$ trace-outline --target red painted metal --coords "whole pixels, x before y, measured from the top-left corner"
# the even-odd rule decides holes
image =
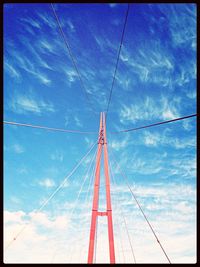
[[[97,212],[97,215],[100,216],[107,216],[109,214],[106,212]]]
[[[112,217],[112,209],[111,205],[110,186],[109,172],[108,159],[107,143],[106,134],[106,128],[105,113],[103,113],[103,118],[104,136],[104,170],[105,176],[106,192],[107,210],[108,216],[107,214],[108,222],[108,227],[109,245],[110,259],[110,263],[115,263],[115,259],[114,240],[113,230]]]
[[[97,221],[97,216],[107,216],[108,224],[108,229],[109,247],[110,259],[110,263],[115,263],[114,237],[113,233],[112,214],[111,202],[110,191],[110,181],[109,176],[108,157],[107,147],[106,134],[106,129],[105,114],[101,112],[100,119],[99,137],[98,144],[98,150],[96,158],[95,180],[94,187],[93,203],[91,223],[90,233],[90,237],[88,255],[88,263],[93,263],[94,250],[95,240],[95,236]],[[99,212],[98,209],[99,196],[100,174],[101,158],[102,150],[102,146],[104,146],[104,168],[106,187],[106,193],[107,211],[103,212]]]

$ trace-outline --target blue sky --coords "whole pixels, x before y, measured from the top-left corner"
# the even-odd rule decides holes
[[[134,132],[115,134],[111,132],[140,126],[196,113],[196,4],[131,4],[129,13],[107,120],[107,135],[111,169],[117,183],[111,182],[114,228],[116,243],[116,257],[118,262],[133,262],[123,223],[118,215],[118,205],[122,209],[130,231],[137,262],[166,262],[153,237],[136,207],[113,159],[113,154],[126,174],[129,182],[162,240],[172,262],[196,262],[196,118],[184,120]],[[106,110],[109,95],[126,12],[127,4],[58,4],[54,6],[82,77],[90,101],[88,102],[58,29],[50,4],[4,4],[4,120],[74,130],[98,132],[100,112]],[[55,190],[97,139],[97,134],[77,134],[56,132],[16,126],[4,125],[4,177],[5,245],[19,231],[41,205]],[[92,175],[96,148],[94,148],[84,162],[69,179],[66,184],[40,213],[32,219],[32,222],[19,239],[5,253],[4,262],[70,262],[86,261],[88,244],[93,189],[92,184]],[[99,221],[96,262],[108,261],[106,220],[103,216]],[[103,211],[105,204],[103,168],[100,195],[100,206]],[[33,247],[32,254],[27,249],[27,243]],[[120,242],[120,232],[125,241]],[[81,242],[76,240],[81,236]],[[73,241],[73,248],[69,248]]]

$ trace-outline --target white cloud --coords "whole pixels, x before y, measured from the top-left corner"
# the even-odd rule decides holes
[[[36,79],[40,80],[43,84],[48,85],[52,82],[51,81],[47,76],[47,75],[43,73],[39,70],[35,68],[35,63],[32,62],[27,58],[23,55],[23,56],[19,53],[14,53],[13,56],[16,60],[16,62],[18,65],[18,67],[33,75]],[[25,41],[24,41],[29,48],[32,53],[34,54],[34,58],[37,58],[38,60],[38,64],[46,68],[51,69],[45,61],[41,59],[41,58],[38,53],[33,49],[35,48],[30,47],[30,43],[25,39]]]
[[[68,202],[64,214],[58,214],[53,216],[44,212],[40,212],[36,215],[34,212],[28,213],[21,211],[10,212],[5,210],[4,221],[4,240],[5,244],[12,240],[15,234],[21,230],[28,217],[33,219],[31,223],[10,247],[4,255],[4,262],[40,262],[47,263],[51,262],[74,263],[87,261],[89,229],[90,231],[91,210],[87,210],[89,205],[81,206],[81,211],[76,219],[69,221],[69,212],[74,205],[70,206]],[[161,183],[148,186],[145,184],[136,184],[135,187],[131,186],[145,213],[153,226],[155,231],[173,263],[177,263],[194,262],[196,258],[196,216],[196,190],[192,185],[170,183],[166,185]],[[129,243],[120,210],[123,209],[124,214],[137,261],[139,263],[162,263],[167,262],[165,257],[160,248],[143,217],[132,198],[128,188],[123,184],[112,189],[112,199],[115,247],[116,257],[117,262],[122,262],[123,258],[121,245],[120,236],[121,236],[126,263],[133,262]],[[107,222],[106,217],[99,217],[98,226],[97,262],[109,262],[107,227]],[[121,192],[125,192],[124,196]],[[31,246],[31,250],[27,248]]]
[[[115,140],[111,140],[110,145],[114,150],[118,151],[122,148],[126,147],[128,144],[128,135],[126,135],[122,140],[118,139]]]
[[[19,144],[14,144],[13,147],[14,152],[18,154],[24,153],[25,150],[23,146]]]
[[[39,185],[43,186],[47,188],[50,188],[55,186],[55,181],[54,180],[49,178],[47,178],[43,179],[44,180],[39,181]]]
[[[25,212],[21,210],[19,211],[12,212],[5,210],[4,213],[4,223],[16,223],[14,222],[22,223],[23,221],[23,217],[25,216]]]
[[[35,73],[35,75],[43,84],[48,85],[51,83],[51,80],[44,74],[37,72],[39,73]]]
[[[21,22],[22,21],[28,24],[34,28],[40,29],[41,27],[39,22],[35,20],[33,20],[33,19],[29,17],[30,18],[21,18]]]
[[[69,122],[69,115],[65,115],[64,120],[64,125],[67,126],[68,126]]]
[[[149,42],[149,47],[141,46],[137,53],[132,52],[128,48],[124,46],[120,58],[129,69],[132,72],[137,76],[142,83],[152,83],[157,84],[164,87],[168,86],[169,90],[171,87],[171,74],[174,69],[174,64],[172,56],[165,51],[162,46],[160,42],[155,40]],[[134,80],[134,76],[132,79]]]
[[[76,126],[81,127],[83,126],[80,120],[77,116],[74,116],[74,119]]]
[[[68,25],[71,31],[71,32],[75,32],[75,28],[73,24],[69,18],[67,21],[67,25]]]
[[[53,28],[57,27],[56,23],[55,22],[52,18],[53,17],[48,15],[50,14],[44,12],[43,13],[39,13],[37,14],[43,23],[44,23],[51,28]]]
[[[14,196],[11,196],[10,199],[14,204],[20,204],[21,202],[21,201],[18,197]]]
[[[53,45],[48,42],[48,41],[44,39],[40,39],[42,40],[39,40],[38,46],[43,52],[47,52],[54,53],[54,49]]]
[[[171,172],[177,175],[179,175],[185,178],[189,178],[189,179],[193,178],[193,180],[196,176],[197,165],[196,158],[184,157],[186,158],[176,159],[172,161],[172,166],[171,170],[168,171]]]
[[[50,155],[52,156],[50,156],[52,160],[54,160],[62,162],[64,157],[62,152],[57,150],[55,152]]]
[[[128,106],[124,104],[121,107],[120,113],[119,114],[120,118],[120,122],[124,124],[128,122],[134,123],[139,120],[160,119],[168,120],[169,119],[173,119],[177,117],[179,117],[180,103],[180,98],[174,98],[170,101],[167,96],[162,96],[157,100],[155,100],[151,97],[147,96],[144,100],[137,101],[137,104],[132,104]]]
[[[158,142],[160,141],[160,137],[154,133],[153,134],[149,132],[146,131],[144,135],[144,143],[148,146],[157,146]]]
[[[183,127],[186,131],[190,131],[193,127],[193,122],[192,122],[189,120],[183,120]]]
[[[52,219],[52,218],[50,219],[48,215],[47,217],[47,214],[43,212],[38,212],[37,214],[34,212],[30,212],[29,215],[32,222],[37,224],[38,225],[44,226],[48,228],[55,229],[55,228],[58,229],[62,230],[67,228],[69,222],[67,217],[66,215],[62,215],[55,217],[57,218]]]
[[[196,137],[184,137],[180,138],[172,136],[166,129],[161,133],[156,132],[154,131],[153,133],[149,131],[145,130],[142,138],[145,145],[150,146],[154,146],[161,145],[175,148],[176,149],[183,149],[191,147],[196,147]]]
[[[18,169],[17,172],[21,174],[27,174],[28,172],[26,167],[22,167]]]
[[[74,70],[65,70],[65,72],[70,82],[74,82],[76,80],[77,74]]]
[[[189,91],[188,90],[186,94],[187,96],[187,97],[191,99],[195,99],[196,97],[196,90],[191,91],[193,90]]]
[[[21,78],[20,77],[20,76],[19,72],[15,69],[13,65],[9,64],[8,62],[4,62],[4,65],[6,72],[7,70],[11,77]]]
[[[166,13],[166,7],[162,6],[158,6],[162,13],[164,11],[169,22],[169,27],[172,38],[172,43],[175,47],[179,46],[183,46],[188,43],[191,42],[192,45],[192,41],[195,37],[196,40],[196,9],[195,7],[191,5],[191,9],[188,13],[188,5],[183,5],[178,7],[177,5],[170,5]],[[181,24],[181,30],[179,30],[180,26]]]
[[[12,100],[11,104],[10,104],[13,111],[17,113],[22,113],[31,112],[39,115],[46,112],[56,112],[52,103],[48,103],[40,99],[38,99],[29,93],[29,96],[28,94],[22,95],[19,94],[15,96]]]
[[[168,101],[168,99],[163,97],[161,99],[161,103],[163,112],[162,115],[163,119],[167,120],[174,119],[178,117],[179,117],[180,114],[179,114],[177,106],[178,108],[180,104],[180,98],[174,98],[172,102]]]

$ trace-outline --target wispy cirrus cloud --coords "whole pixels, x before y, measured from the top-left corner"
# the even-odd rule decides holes
[[[78,116],[74,116],[74,118],[73,118],[77,127],[83,127],[83,123],[82,125],[80,118],[79,120]]]
[[[187,91],[187,94],[186,92],[187,97],[191,99],[195,99],[196,98],[196,94],[197,94],[196,90],[192,90],[194,91]]]
[[[21,204],[21,200],[17,197],[13,195],[10,197],[11,202],[15,204]]]
[[[184,179],[194,179],[196,176],[197,167],[197,163],[196,158],[192,156],[193,157],[184,157],[180,159],[174,159],[171,164],[171,168],[169,168],[169,176],[172,175],[178,175],[184,177]]]
[[[138,174],[151,176],[153,174],[161,173],[164,167],[164,160],[165,156],[164,154],[162,155],[152,154],[151,157],[141,157],[138,151],[133,152],[129,154],[125,151],[121,151],[121,156],[118,162],[119,166],[122,168],[127,170],[127,172],[138,176]],[[116,166],[112,159],[113,152],[112,154],[111,152],[111,161],[114,166]],[[115,171],[116,173],[120,170],[116,167]]]
[[[71,32],[75,32],[75,27],[70,19],[68,19],[67,22],[67,24],[69,28],[71,31]]]
[[[162,10],[160,11],[165,13],[166,18],[168,19],[169,27],[171,33],[173,44],[173,45],[178,47],[192,43],[191,44],[193,48],[194,43],[196,43],[196,23],[197,25],[196,16],[197,15],[195,5],[170,5],[168,9],[166,6],[159,5],[159,9]],[[178,30],[180,25],[182,25],[181,30]],[[180,14],[184,14],[183,16],[179,17]]]
[[[173,119],[177,117],[179,117],[180,111],[180,98],[174,98],[170,101],[167,96],[162,96],[160,99],[156,100],[153,98],[149,96],[145,97],[144,101],[137,101],[137,104],[132,104],[128,106],[124,105],[123,104],[119,114],[120,118],[120,122],[124,124],[125,123],[130,122],[135,123],[136,121],[143,120],[158,119],[162,119],[166,120],[169,119]]]
[[[39,18],[41,22],[42,23],[43,23],[47,26],[53,29],[56,27],[57,27],[57,25],[52,15],[51,17],[50,14],[45,12],[42,13],[37,13],[37,15]]]
[[[62,162],[64,157],[63,153],[60,151],[56,150],[55,152],[50,155],[52,156],[50,156],[52,160],[57,161],[58,161]]]
[[[67,69],[66,66],[63,70],[65,74],[67,77],[67,82],[71,84],[72,82],[76,81],[76,80],[78,76],[78,74],[72,69]]]
[[[157,146],[160,140],[160,136],[156,135],[155,133],[151,134],[150,132],[145,132],[144,137],[144,143],[148,146]]]
[[[40,181],[39,180],[39,185],[47,188],[50,188],[55,186],[55,181],[53,179],[49,178],[46,178],[44,179]]]
[[[23,146],[19,144],[14,144],[13,147],[12,146],[14,152],[18,154],[21,154],[25,152],[25,150]]]
[[[139,79],[143,83],[151,83],[158,84],[164,87],[171,86],[171,75],[174,71],[174,67],[173,56],[168,52],[164,51],[160,43],[158,40],[149,42],[149,47],[143,46],[141,44],[141,48],[138,49],[137,53],[133,52],[128,48],[124,44],[120,57],[121,61],[129,68],[130,72],[135,74]]]
[[[19,19],[23,22],[27,23],[29,25],[34,28],[41,29],[41,26],[39,22],[37,21],[39,20],[35,20],[29,17],[25,18],[27,17]]]
[[[163,146],[172,147],[176,149],[180,149],[191,148],[189,147],[195,148],[196,146],[196,138],[194,137],[184,137],[180,138],[172,136],[169,132],[168,134],[167,131],[160,133],[154,131],[153,133],[149,131],[145,131],[143,136],[144,144],[147,146],[154,146],[154,147],[158,146],[163,145]]]
[[[112,139],[110,143],[110,147],[117,151],[118,151],[123,148],[125,148],[129,143],[130,145],[128,135],[126,135],[121,141],[118,137],[118,139]]]
[[[15,70],[17,69],[13,66],[15,65],[9,64],[9,63],[5,61],[4,63],[4,67],[7,72],[9,73],[12,78],[17,78],[18,80],[21,76],[18,70]]]
[[[13,98],[12,99],[10,103],[10,108],[11,106],[12,111],[20,114],[29,112],[32,113],[39,115],[46,112],[55,112],[55,109],[53,104],[49,102],[49,103],[44,101],[44,100],[37,98],[39,97],[34,96],[30,93],[28,94],[23,94],[25,95],[19,94],[18,94]]]
[[[188,120],[184,120],[183,123],[183,127],[186,131],[190,131],[194,126],[194,123],[193,122]]]
[[[40,39],[38,44],[38,48],[43,52],[48,53],[55,53],[55,49],[53,45],[48,42],[48,41],[44,39]]]
[[[42,73],[39,69],[35,69],[37,68],[36,66],[37,64],[32,62],[26,57],[23,54],[23,57],[20,53],[16,53],[14,57],[15,57],[17,63],[19,68],[22,69],[28,73],[33,74],[36,79],[40,80],[42,84],[49,85],[51,84],[51,80],[47,77],[47,74]],[[39,64],[49,69],[51,69],[45,61],[41,61],[43,62]]]

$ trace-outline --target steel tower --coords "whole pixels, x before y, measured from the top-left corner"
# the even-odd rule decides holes
[[[96,158],[95,178],[94,185],[94,190],[93,201],[92,214],[90,231],[90,235],[88,255],[88,263],[93,263],[94,254],[95,236],[97,224],[97,216],[107,216],[108,228],[109,250],[110,259],[110,263],[115,263],[114,237],[113,233],[112,212],[111,202],[110,189],[110,180],[109,175],[108,156],[107,146],[106,131],[106,122],[105,113],[101,112],[100,117],[99,137],[98,142],[98,148]],[[106,211],[98,211],[99,196],[100,174],[101,161],[102,149],[104,152],[104,170],[105,178],[106,200],[106,204],[107,208]]]

